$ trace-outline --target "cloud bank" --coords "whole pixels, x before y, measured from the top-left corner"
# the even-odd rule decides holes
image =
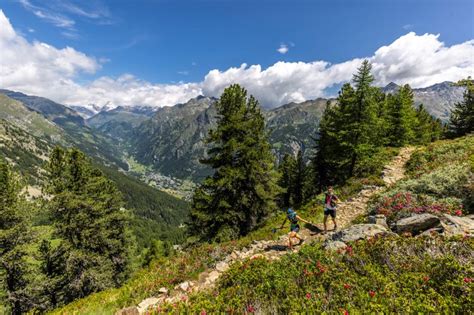
[[[89,82],[83,82],[83,74],[97,74],[100,70],[102,61],[69,47],[59,48],[37,41],[29,42],[19,33],[15,31],[7,17],[0,9],[0,87],[46,97],[61,103],[73,105],[81,105],[94,104],[168,106],[184,102],[195,96],[201,95],[218,97],[226,86],[233,83],[240,83],[266,107],[274,107],[290,102],[298,102],[319,97],[327,97],[327,90],[335,85],[350,81],[353,74],[364,58],[372,62],[376,84],[382,86],[392,81],[401,84],[409,83],[414,88],[427,86],[444,81],[455,81],[474,74],[474,40],[450,46],[446,46],[437,35],[430,34],[418,35],[412,32],[402,36],[386,46],[381,47],[372,55],[333,64],[322,60],[310,62],[278,62],[264,69],[259,65],[250,65],[244,64],[224,70],[212,69],[201,82],[195,82],[172,84],[158,84],[144,81],[130,74],[124,74],[118,77],[103,76]]]

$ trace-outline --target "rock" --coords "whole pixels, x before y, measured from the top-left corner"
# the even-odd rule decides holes
[[[344,242],[340,241],[329,241],[329,240],[325,242],[323,246],[326,250],[335,251],[346,248],[347,246]]]
[[[134,306],[132,307],[128,307],[120,310],[115,313],[115,315],[138,315],[140,314],[138,309],[136,309],[138,308]]]
[[[440,219],[433,215],[426,213],[421,214],[415,214],[410,217],[404,218],[396,222],[395,229],[399,233],[409,232],[413,234],[418,234],[418,233],[429,229],[435,227],[440,224]]]
[[[444,233],[448,236],[459,235],[470,234],[474,234],[474,220],[467,217],[461,217],[449,215],[445,214],[441,220],[441,224],[444,229]]]
[[[144,300],[138,304],[138,309],[137,307],[139,314],[140,314],[144,313],[148,308],[155,305],[160,302],[160,299],[155,297],[151,297]]]
[[[379,235],[382,236],[389,235],[393,235],[393,233],[389,231],[383,226],[375,224],[357,224],[349,227],[340,231],[335,233],[328,238],[336,241],[347,242],[365,239]]]
[[[212,284],[213,283],[219,278],[220,274],[218,271],[214,270],[215,271],[211,271],[208,276],[206,280],[207,285],[208,284]]]
[[[387,223],[386,218],[383,214],[378,214],[376,215],[375,216],[375,224],[381,225],[388,229],[389,228]]]
[[[189,282],[187,281],[180,283],[177,287],[181,290],[185,292],[187,292],[190,288],[191,286]]]
[[[158,292],[161,294],[167,295],[168,293],[168,289],[164,287],[161,287]]]
[[[229,265],[225,262],[219,262],[216,266],[216,270],[220,272],[224,272],[228,270],[229,269]]]
[[[423,232],[419,235],[417,236],[429,236],[438,235],[444,232],[444,231],[443,227],[436,227],[427,230]]]

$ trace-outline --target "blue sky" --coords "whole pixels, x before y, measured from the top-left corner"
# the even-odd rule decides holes
[[[81,85],[103,77],[117,78],[124,74],[132,74],[135,79],[152,84],[174,84],[181,82],[201,82],[211,69],[217,69],[223,72],[232,67],[240,67],[244,62],[248,65],[260,65],[263,71],[280,61],[291,63],[324,61],[335,65],[359,58],[371,57],[380,47],[389,45],[410,32],[414,32],[418,36],[425,34],[441,35],[437,39],[447,47],[468,42],[474,38],[474,1],[462,0],[407,0],[391,1],[385,0],[343,1],[339,0],[323,1],[251,1],[178,1],[131,1],[117,0],[113,1],[1,0],[0,6],[16,33],[30,43],[37,41],[62,49],[67,46],[96,60],[99,65],[92,71],[77,70],[69,79]],[[326,92],[339,83],[322,88]],[[417,83],[411,76],[407,81]]]

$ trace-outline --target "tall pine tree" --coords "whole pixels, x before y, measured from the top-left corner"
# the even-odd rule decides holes
[[[294,156],[290,154],[286,154],[278,167],[280,174],[278,184],[283,190],[279,196],[279,207],[285,209],[291,206],[292,202],[292,197],[294,178],[294,171],[296,163]]]
[[[27,278],[28,266],[25,259],[27,254],[25,246],[29,243],[30,234],[26,217],[27,209],[27,204],[20,192],[21,188],[18,176],[13,172],[8,164],[0,158],[0,265],[0,284],[2,288],[7,294],[6,301],[10,308],[11,314],[21,314],[27,311],[31,306],[30,294],[28,292],[28,282]]]
[[[293,173],[294,174],[293,179],[293,187],[292,191],[293,195],[293,206],[296,208],[300,208],[304,200],[304,190],[306,171],[306,166],[303,158],[303,154],[302,150],[298,150]]]
[[[400,147],[414,142],[415,137],[414,129],[416,124],[416,113],[414,109],[414,104],[413,93],[409,85],[405,85],[394,95],[388,95],[388,115],[389,137],[389,144],[392,146]]]
[[[211,147],[208,152],[208,157],[201,162],[214,168],[214,175],[205,179],[201,186],[197,189],[193,198],[191,214],[191,232],[202,239],[221,241],[232,239],[248,233],[261,223],[271,211],[275,209],[275,198],[280,190],[276,183],[276,174],[273,163],[273,158],[265,129],[264,119],[257,101],[252,96],[247,97],[247,91],[238,85],[232,85],[225,89],[216,105],[218,120],[216,129],[210,131],[207,140]]]
[[[113,183],[109,180],[98,170],[93,168],[84,154],[76,149],[64,150],[58,147],[52,151],[47,168],[49,176],[46,191],[53,196],[49,204],[55,230],[55,235],[61,239],[60,245],[54,249],[49,248],[47,244],[42,245],[42,254],[46,261],[42,262],[47,276],[51,279],[50,283],[57,290],[58,284],[64,284],[59,293],[53,296],[49,294],[51,305],[55,306],[106,288],[118,285],[123,281],[126,274],[127,262],[127,219],[121,208],[123,203],[121,195]],[[51,292],[51,288],[46,288],[46,292]]]
[[[457,137],[465,135],[474,132],[474,83],[470,77],[466,79],[459,81],[456,85],[466,87],[463,97],[463,102],[457,103],[451,113],[448,129],[449,127],[448,134],[451,137]]]

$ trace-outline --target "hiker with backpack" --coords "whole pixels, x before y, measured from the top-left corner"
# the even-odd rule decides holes
[[[324,233],[328,232],[327,231],[327,219],[330,215],[334,224],[334,230],[338,229],[337,228],[336,217],[336,213],[337,203],[340,199],[334,194],[332,186],[329,186],[327,191],[325,192],[324,207]]]
[[[308,224],[313,224],[310,222],[305,220],[299,216],[297,214],[292,208],[288,208],[287,215],[280,228],[281,229],[283,228],[287,220],[291,221],[290,222],[290,231],[288,237],[288,248],[292,250],[293,244],[291,240],[295,238],[299,240],[298,246],[299,245],[300,245],[305,241],[298,234],[300,227],[297,221],[301,221]]]

